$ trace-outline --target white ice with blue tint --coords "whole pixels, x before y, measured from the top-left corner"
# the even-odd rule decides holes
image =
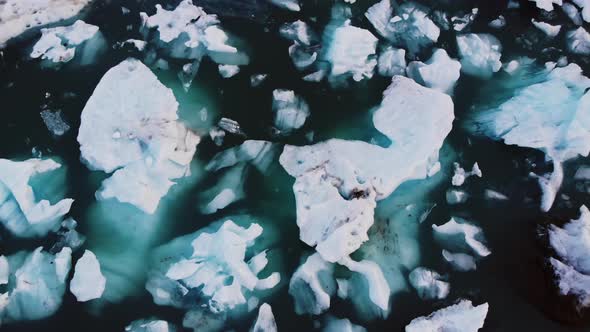
[[[167,321],[161,320],[140,319],[132,322],[124,328],[126,332],[175,332],[176,328],[171,324]]]
[[[266,303],[264,303],[260,306],[257,318],[254,324],[250,330],[250,332],[277,332],[278,330],[272,310],[271,306]]]
[[[430,315],[425,317],[420,317],[413,320],[405,328],[405,332],[438,332],[442,331],[457,332],[476,332],[483,327],[488,310],[488,304],[486,303],[474,307],[470,300],[461,300],[459,303],[436,311]]]
[[[36,42],[30,55],[33,58],[40,58],[44,60],[48,60],[54,63],[65,62],[69,62],[81,51],[77,48],[86,48],[88,42],[93,38],[100,35],[98,27],[79,20],[72,25],[63,27],[47,28],[41,30],[42,34],[41,38]],[[84,53],[84,49],[80,50]]]
[[[93,252],[86,250],[81,258],[76,263],[73,277],[70,283],[70,290],[75,296],[78,302],[84,302],[95,299],[100,298],[104,291],[106,283],[106,279],[103,275],[100,268],[100,264]]]
[[[43,237],[51,231],[56,231],[63,219],[64,215],[68,213],[74,199],[62,199],[53,205],[46,199],[39,200],[34,193],[38,190],[48,191],[48,187],[64,186],[64,183],[54,184],[46,182],[43,186],[31,187],[30,181],[37,175],[59,169],[61,165],[51,159],[31,159],[23,161],[13,161],[5,159],[0,159],[0,223],[13,234],[18,237]],[[60,197],[51,197],[52,200]]]
[[[461,65],[461,70],[466,74],[485,79],[490,78],[493,74],[501,69],[502,65],[501,58],[502,46],[497,38],[490,34],[480,34],[470,33],[457,36],[457,42]]]
[[[422,85],[451,95],[454,87],[460,76],[461,64],[457,61],[449,57],[447,53],[444,49],[435,49],[431,58],[424,63],[419,61],[414,61],[410,62],[406,70],[409,77]]]
[[[98,84],[82,112],[80,129],[78,135],[82,159],[90,169],[114,174],[104,181],[102,187],[97,193],[97,198],[102,199],[114,198],[122,202],[129,203],[148,213],[154,213],[158,206],[161,198],[166,195],[175,180],[186,176],[189,170],[189,166],[200,138],[179,121],[177,112],[178,104],[171,90],[165,87],[149,69],[137,59],[127,59],[108,71]]]
[[[481,257],[485,257],[491,254],[491,252],[484,243],[483,232],[481,228],[458,218],[451,218],[448,222],[440,226],[435,224],[432,225],[433,233],[435,239],[444,249],[456,251],[460,251],[465,253],[477,255]],[[460,219],[460,223],[456,221]]]

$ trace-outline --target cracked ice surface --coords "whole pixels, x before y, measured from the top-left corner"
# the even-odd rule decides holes
[[[388,196],[403,182],[412,179],[426,178],[430,167],[438,157],[438,151],[451,128],[454,117],[453,104],[449,96],[421,86],[408,78],[396,76],[385,92],[383,101],[373,116],[374,126],[393,142],[386,148],[364,142],[333,139],[313,145],[299,147],[287,145],[280,157],[280,162],[290,175],[296,178],[294,189],[297,206],[297,221],[302,241],[313,247],[329,262],[335,262],[357,250],[368,239],[367,232],[373,221],[373,211],[377,201]],[[337,216],[331,215],[336,210]]]
[[[97,198],[102,199],[115,198],[120,201],[129,203],[148,213],[154,213],[161,199],[174,184],[173,180],[186,176],[193,156],[200,138],[179,121],[177,113],[178,104],[171,90],[162,85],[154,74],[140,61],[133,59],[127,59],[107,72],[101,80],[83,110],[78,138],[83,160],[90,169],[103,171],[109,173],[114,172],[112,176],[104,181],[102,187],[97,193]]]

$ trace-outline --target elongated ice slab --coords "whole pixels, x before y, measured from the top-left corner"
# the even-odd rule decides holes
[[[441,331],[464,332],[476,332],[484,326],[484,322],[488,311],[488,304],[486,303],[474,307],[470,300],[463,300],[456,304],[439,310],[426,317],[420,317],[413,320],[405,328],[405,332],[437,332]]]
[[[457,222],[455,218],[451,218],[448,222],[440,226],[433,224],[432,227],[435,239],[446,249],[451,250],[460,250],[472,254],[476,254],[481,257],[487,256],[492,253],[485,245],[483,242],[483,232],[480,228],[465,221]]]
[[[101,274],[100,264],[93,252],[86,250],[81,258],[76,262],[74,275],[70,283],[70,290],[75,296],[79,302],[84,302],[95,299],[100,298],[105,289],[106,281],[105,277]]]
[[[457,61],[450,58],[444,49],[436,49],[430,59],[424,63],[423,62],[415,61],[410,62],[407,68],[408,77],[412,78],[417,82],[425,86],[448,94],[452,94],[453,89],[460,75],[461,64]]]
[[[30,55],[33,58],[41,58],[55,63],[64,62],[68,62],[74,58],[78,47],[83,47],[84,43],[91,39],[99,33],[98,27],[79,20],[72,25],[68,26],[42,29],[42,37],[36,42]]]

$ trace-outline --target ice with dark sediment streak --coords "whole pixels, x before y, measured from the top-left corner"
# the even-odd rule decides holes
[[[62,192],[66,182],[60,171],[61,165],[52,159],[30,159],[23,161],[13,161],[6,159],[0,159],[0,223],[11,233],[15,236],[28,238],[45,236],[51,231],[56,231],[73,204],[73,199],[63,198]],[[50,201],[57,201],[52,205]]]
[[[80,127],[77,140],[80,144],[81,158],[91,170],[98,170],[113,174],[105,180],[96,195],[99,200],[114,198],[122,202],[131,204],[148,213],[154,213],[158,207],[161,198],[165,196],[178,179],[188,175],[189,165],[200,139],[178,119],[178,104],[171,90],[165,87],[149,69],[137,59],[127,59],[109,70],[102,78],[82,111]]]
[[[474,307],[470,300],[462,300],[454,305],[435,311],[431,315],[414,319],[405,328],[405,332],[437,332],[441,331],[458,332],[476,332],[483,327],[488,310],[488,304],[484,303]]]
[[[55,254],[43,251],[40,247],[31,252],[22,251],[7,257],[0,256],[0,266],[4,265],[3,277],[0,283],[6,285],[5,292],[0,295],[0,323],[6,323],[22,321],[44,319],[54,314],[61,306],[66,287],[66,281],[71,265],[71,249],[67,247]]]
[[[451,128],[454,117],[452,100],[448,95],[421,86],[408,78],[396,76],[384,94],[382,102],[373,115],[373,122],[376,128],[391,140],[391,145],[386,148],[364,142],[333,139],[313,145],[300,147],[287,145],[280,157],[280,163],[290,175],[296,178],[294,189],[297,206],[297,223],[300,229],[300,239],[315,248],[328,262],[336,262],[352,253],[368,240],[367,231],[373,223],[373,211],[377,201],[387,197],[403,182],[412,179],[426,178],[429,170],[438,158],[438,152]]]
[[[265,249],[246,257],[247,250],[255,245],[255,241],[264,232],[260,224],[252,223],[247,228],[239,226],[230,219],[176,239],[155,249],[152,258],[152,265],[146,285],[156,304],[173,306],[183,308],[199,308],[202,304],[206,309],[215,314],[226,312],[245,306],[249,296],[274,287],[280,282],[280,273],[274,272],[264,279],[258,276],[268,263]]]
[[[508,93],[500,92],[487,97],[493,100],[477,108],[467,126],[474,132],[498,140],[502,140],[506,144],[542,150],[553,165],[553,172],[548,176],[536,176],[543,193],[541,200],[541,209],[546,212],[551,208],[564,177],[563,163],[579,156],[587,156],[590,152],[590,95],[587,91],[590,86],[590,79],[584,76],[580,67],[574,63],[564,67],[540,69],[534,65],[522,66],[510,77],[499,82],[503,88],[511,88]]]

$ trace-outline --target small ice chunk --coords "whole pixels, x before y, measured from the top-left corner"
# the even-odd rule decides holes
[[[441,275],[434,271],[422,267],[418,267],[409,274],[409,282],[416,291],[421,299],[443,299],[447,297],[450,291],[450,284],[442,279]]]
[[[444,49],[435,49],[431,58],[425,63],[417,61],[410,62],[407,68],[408,77],[412,78],[417,82],[425,86],[448,94],[452,94],[453,89],[460,75],[461,64],[457,61],[450,58]]]
[[[269,74],[255,74],[250,77],[250,82],[252,87],[257,87],[259,86],[267,79],[268,75]]]
[[[264,302],[259,309],[258,316],[254,325],[250,330],[250,332],[277,332],[278,330],[276,322],[272,311],[271,306]]]
[[[586,308],[590,307],[590,275],[584,274],[575,269],[574,267],[567,265],[556,259],[551,257],[549,260],[557,279],[557,285],[561,294],[573,296],[575,297],[579,306]]]
[[[378,70],[379,74],[383,76],[390,77],[397,75],[405,75],[406,71],[406,61],[405,56],[406,50],[399,48],[393,48],[392,46],[388,46],[383,49],[379,55],[378,62]]]
[[[528,0],[534,2],[535,2],[537,7],[544,10],[548,11],[552,11],[554,8],[554,4],[561,6],[562,4],[562,0]]]
[[[458,332],[476,332],[484,326],[484,322],[488,311],[488,304],[484,303],[478,306],[473,307],[471,301],[462,299],[459,303],[439,310],[432,313],[431,315],[414,319],[405,327],[405,332],[437,332],[441,331]]]
[[[297,95],[291,90],[275,89],[273,92],[273,100],[272,107],[274,114],[274,124],[281,134],[288,134],[293,131],[302,127],[310,113],[308,105],[301,97]]]
[[[502,28],[506,25],[506,21],[503,15],[501,15],[497,18],[493,20],[488,24],[491,28],[498,29]]]
[[[76,297],[79,302],[84,302],[101,297],[106,285],[106,279],[102,274],[100,268],[100,264],[94,253],[86,249],[83,255],[76,263],[74,275],[70,283],[70,290]]]
[[[121,44],[124,45],[130,45],[140,52],[144,50],[147,45],[147,42],[142,40],[136,39],[128,39]]]
[[[201,308],[197,309],[190,310],[186,313],[183,319],[183,327],[193,330],[193,332],[222,332],[224,327],[228,316],[224,313],[213,313],[205,308]]]
[[[553,25],[543,22],[537,21],[534,19],[532,19],[532,24],[544,33],[549,37],[554,37],[558,35],[561,29],[561,25]]]
[[[327,318],[323,328],[322,327],[322,332],[366,332],[365,328],[359,325],[353,324],[350,320],[346,318],[340,319],[335,318],[331,316]]]
[[[490,78],[493,74],[501,69],[502,65],[500,60],[501,56],[502,47],[498,39],[492,35],[488,34],[478,34],[470,33],[457,36],[457,41],[461,64],[461,70],[467,74],[485,79]]]
[[[505,195],[497,191],[489,189],[486,189],[484,193],[484,197],[485,195],[486,199],[495,200],[508,200],[509,198]]]
[[[350,270],[361,274],[366,279],[369,289],[369,298],[373,303],[385,312],[387,312],[389,308],[389,304],[390,288],[380,267],[376,263],[369,260],[355,261],[347,257],[339,261],[339,264],[346,266]]]
[[[220,74],[223,78],[230,78],[238,74],[240,70],[240,67],[235,65],[225,65],[221,64],[219,65],[218,66],[218,70]]]
[[[280,27],[279,32],[282,37],[292,41],[297,42],[302,45],[309,46],[312,44],[317,37],[311,29],[308,24],[300,20],[298,20],[293,22],[284,24]]]
[[[511,75],[518,70],[520,66],[520,62],[517,60],[512,60],[507,63],[504,64],[502,68],[503,68],[504,71]]]
[[[446,223],[439,226],[435,224],[432,225],[435,240],[444,248],[450,250],[456,250],[464,252],[476,254],[481,257],[488,256],[491,252],[482,241],[483,241],[483,232],[480,228],[463,220],[460,223],[455,220],[459,218],[452,218]]]
[[[471,11],[470,11],[466,13],[461,16],[455,16],[451,18],[451,21],[453,25],[453,29],[456,31],[462,31],[467,27],[473,23],[473,22],[477,17],[479,10],[478,8],[472,8]]]
[[[175,332],[176,328],[168,322],[163,320],[151,319],[141,319],[139,320],[135,320],[125,327],[125,332]]]
[[[574,4],[567,2],[562,5],[562,9],[564,12],[570,19],[575,25],[582,26],[583,22],[582,18],[578,9]]]
[[[40,114],[43,121],[50,132],[55,136],[63,136],[66,132],[70,130],[70,126],[64,119],[60,110],[53,112],[49,110],[43,110]]]
[[[366,78],[371,78],[377,63],[375,56],[377,43],[377,38],[368,30],[349,25],[351,23],[346,21],[344,25],[334,28],[330,33],[326,33],[324,42],[327,46],[327,50],[325,56],[325,60],[331,63],[331,70],[330,75],[333,77],[350,76],[356,81],[360,81]]]
[[[99,27],[78,20],[72,25],[63,27],[45,28],[41,30],[42,34],[41,38],[36,42],[30,55],[33,58],[39,58],[50,61],[54,63],[64,62],[68,62],[73,59],[76,53],[76,49],[99,33]]]
[[[330,306],[330,298],[336,291],[336,286],[333,275],[334,264],[326,262],[318,253],[314,253],[313,255],[309,256],[303,264],[299,266],[291,278],[289,285],[289,294],[293,297],[295,305],[295,312],[300,315],[305,314],[311,314],[318,315],[327,310]]]
[[[298,0],[267,0],[271,3],[281,8],[283,8],[291,11],[298,12],[301,10],[300,5]]]
[[[461,167],[459,163],[455,162],[454,165],[454,174],[452,178],[452,185],[455,186],[462,186],[466,179],[472,176],[476,176],[480,178],[484,175],[482,173],[477,162],[473,164],[472,169],[470,172],[465,172],[465,170]]]
[[[569,31],[566,35],[566,39],[567,49],[571,52],[575,54],[586,55],[590,55],[590,34],[587,30],[582,27],[577,28],[579,29]]]
[[[453,253],[443,249],[442,254],[443,258],[450,264],[453,269],[462,272],[464,272],[476,270],[476,265],[475,258],[471,255],[460,253]]]
[[[469,193],[468,195],[465,191],[454,189],[449,189],[446,193],[446,200],[448,204],[453,205],[458,204],[465,203],[469,197]]]

